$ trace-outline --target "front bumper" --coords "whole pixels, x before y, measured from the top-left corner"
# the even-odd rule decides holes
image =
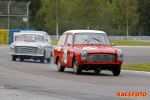
[[[84,66],[89,65],[94,66],[107,65],[121,65],[123,63],[121,62],[94,62],[90,63],[86,62],[82,62],[81,65]]]
[[[41,54],[30,54],[18,53],[9,53],[9,55],[16,56],[28,56],[41,57],[45,55]]]

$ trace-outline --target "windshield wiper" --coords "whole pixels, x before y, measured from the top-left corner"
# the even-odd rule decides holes
[[[84,40],[84,42],[82,44],[85,42],[91,43],[90,42],[90,41],[86,39],[82,38],[80,38]]]
[[[101,42],[103,41],[98,40],[100,39],[92,38],[93,39],[97,41]]]

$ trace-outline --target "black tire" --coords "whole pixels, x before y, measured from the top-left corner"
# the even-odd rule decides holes
[[[20,61],[24,61],[23,55],[20,59]]]
[[[59,72],[64,72],[65,69],[66,68],[61,66],[59,58],[57,60],[57,68]]]
[[[50,58],[47,59],[47,63],[50,63],[52,59],[52,52],[50,55]]]
[[[46,58],[42,57],[40,59],[40,63],[44,63],[45,59]]]
[[[117,66],[113,68],[112,71],[113,75],[115,76],[119,76],[119,75],[121,71],[121,66]]]
[[[44,63],[45,59],[45,50],[43,54],[44,56],[40,58],[40,63]]]
[[[12,57],[12,61],[16,61],[16,56],[13,55]]]
[[[81,74],[82,70],[80,66],[79,66],[77,61],[76,58],[76,56],[73,61],[73,70],[75,74]]]
[[[98,70],[96,69],[94,70],[95,74],[99,74],[101,70]]]
[[[47,63],[50,63],[51,61],[51,59],[49,57],[47,60]]]

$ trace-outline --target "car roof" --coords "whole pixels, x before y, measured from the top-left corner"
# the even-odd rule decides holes
[[[42,31],[20,31],[20,34],[48,34],[46,32]]]
[[[103,31],[95,30],[69,30],[65,32],[64,33],[64,34],[70,32],[74,34],[77,33],[102,33],[107,34]]]

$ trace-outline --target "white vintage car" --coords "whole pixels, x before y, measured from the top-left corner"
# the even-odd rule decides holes
[[[19,35],[18,36],[16,41],[10,45],[10,53],[8,54],[12,55],[12,61],[16,61],[17,58],[21,60],[19,61],[24,61],[24,59],[27,59],[40,60],[41,64],[42,62],[43,64],[46,59],[48,64],[49,63],[51,62],[53,47],[51,44],[51,40],[49,36],[46,32],[42,31],[21,31]]]

